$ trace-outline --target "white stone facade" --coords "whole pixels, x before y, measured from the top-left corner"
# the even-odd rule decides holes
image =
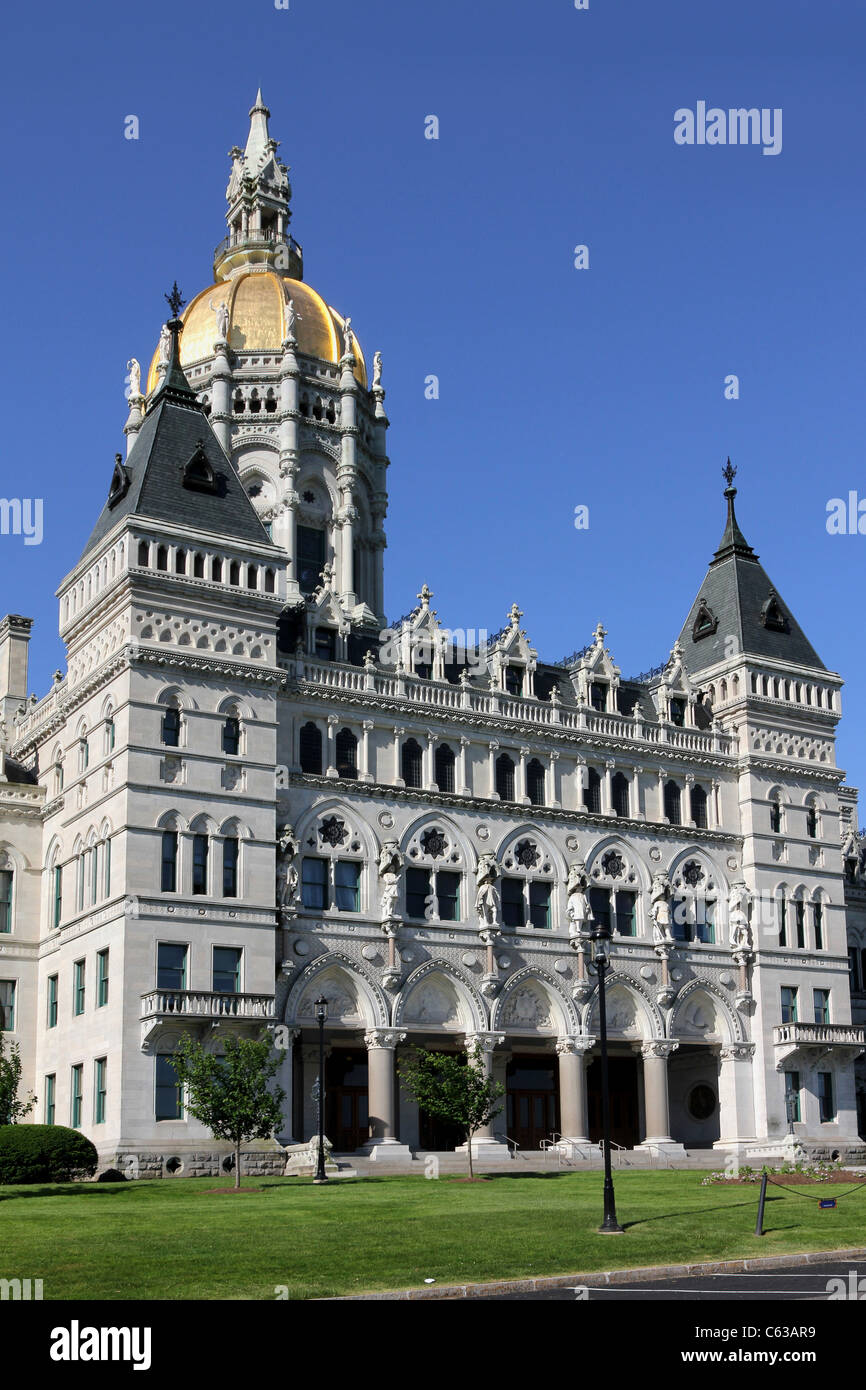
[[[79,1124],[108,1161],[148,1174],[216,1171],[226,1154],[193,1119],[172,1115],[161,1058],[189,1031],[217,1049],[227,1029],[253,1035],[273,1026],[287,1049],[280,1080],[288,1096],[280,1142],[254,1145],[259,1171],[275,1171],[316,1130],[317,996],[329,999],[326,1126],[332,1146],[399,1161],[454,1142],[402,1094],[394,1062],[412,1044],[451,1048],[477,1044],[488,1070],[508,1086],[507,1108],[474,1142],[485,1158],[564,1136],[580,1150],[598,1137],[597,991],[590,953],[577,933],[576,883],[595,916],[609,909],[614,929],[608,999],[615,1139],[654,1152],[717,1146],[744,1154],[782,1153],[789,1125],[809,1152],[862,1158],[856,1074],[866,1017],[866,899],[854,793],[833,762],[842,680],[809,656],[794,622],[770,588],[760,622],[781,641],[732,642],[708,659],[699,644],[720,620],[727,566],[757,589],[767,580],[737,528],[728,476],[729,524],[692,618],[661,669],[624,681],[599,626],[585,649],[557,666],[539,659],[513,607],[501,632],[487,640],[442,629],[425,585],[408,617],[386,626],[382,569],[387,421],[378,355],[371,386],[350,325],[303,286],[301,250],[288,236],[288,182],[258,96],[246,152],[234,151],[226,243],[217,251],[215,284],[187,310],[180,362],[213,430],[270,534],[242,542],[181,514],[156,517],[143,500],[104,524],[58,592],[68,668],[43,699],[27,698],[28,621],[12,615],[0,627],[0,696],[5,722],[0,789],[0,871],[8,898],[0,934],[0,1005],[39,1102],[33,1119]],[[128,467],[112,490],[136,489],[150,413],[191,410],[167,363],[153,362],[148,396],[130,401]],[[284,296],[279,341],[241,302],[254,278]],[[194,304],[215,301],[213,343],[184,359]],[[800,1114],[786,1115],[786,1087],[796,1090]]]

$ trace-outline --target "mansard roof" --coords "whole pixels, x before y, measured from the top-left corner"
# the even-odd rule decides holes
[[[684,664],[691,673],[702,670],[739,653],[822,670],[826,668],[773,584],[739,527],[733,506],[737,490],[731,485],[735,471],[729,464],[726,471],[728,515],[724,533],[678,639],[682,647]]]
[[[209,532],[222,539],[268,545],[271,541],[181,369],[177,345],[180,323],[172,333],[172,348],[163,381],[153,397],[126,463],[116,462],[109,495],[83,552],[82,559],[95,549],[120,520],[134,516]]]

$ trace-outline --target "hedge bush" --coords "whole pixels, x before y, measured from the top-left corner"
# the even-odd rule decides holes
[[[92,1176],[98,1165],[97,1151],[91,1141],[76,1130],[67,1127],[30,1124],[0,1126],[0,1184],[19,1184],[45,1182],[66,1182],[75,1177]]]

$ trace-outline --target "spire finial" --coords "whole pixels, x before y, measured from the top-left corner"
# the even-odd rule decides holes
[[[733,485],[733,481],[736,475],[737,471],[736,467],[732,466],[730,458],[728,456],[726,466],[723,470],[723,476],[725,479],[728,489],[731,489]]]
[[[164,296],[172,312],[172,318],[177,319],[181,310],[184,306],[186,302],[175,280],[170,293]]]

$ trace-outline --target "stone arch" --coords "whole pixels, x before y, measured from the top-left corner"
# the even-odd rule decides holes
[[[296,828],[296,834],[304,853],[320,853],[319,846],[314,852],[305,842],[311,830],[323,815],[334,814],[345,819],[350,827],[356,830],[362,846],[363,855],[370,864],[378,860],[379,846],[372,828],[354,807],[339,797],[325,795],[311,806],[299,821]],[[283,816],[281,812],[278,818],[281,824],[288,820],[288,816]]]
[[[430,960],[417,967],[408,977],[395,1002],[393,1018],[394,1026],[422,1026],[426,1030],[441,1027],[452,1033],[461,1031],[468,1033],[487,1030],[487,1010],[481,996],[471,980],[454,966],[442,960]],[[431,997],[427,1006],[428,1018],[412,1015],[419,1011],[417,1005],[424,1004],[425,988],[427,984],[434,987],[438,985],[437,976],[446,982],[444,1005],[450,990],[456,1009],[456,1019],[448,1015],[437,1020],[436,1013],[437,998]],[[417,996],[413,1004],[412,995]]]
[[[428,826],[440,826],[446,829],[454,846],[461,852],[462,866],[468,870],[474,869],[478,857],[466,836],[451,816],[431,810],[423,813],[410,822],[400,837],[400,848],[406,853],[413,839]],[[443,860],[442,867],[447,867],[447,863]]]
[[[623,975],[613,974],[608,977],[606,1000],[608,1031],[611,1037],[645,1041],[666,1036],[664,1019],[656,1003],[642,983]],[[598,982],[584,1009],[584,1032],[596,1036],[598,1031]]]
[[[705,1041],[724,1044],[746,1041],[745,1031],[739,1016],[725,997],[721,989],[712,982],[704,979],[694,979],[684,986],[678,995],[670,1014],[668,1034],[682,1042],[702,1040],[699,1013],[691,1011],[700,1006],[702,996],[710,1002],[714,1010],[716,1026],[712,1036],[707,1036]]]
[[[249,702],[236,695],[226,695],[216,706],[216,714],[239,717],[242,721],[251,721],[256,719],[255,711]]]
[[[190,823],[189,828],[192,833],[212,836],[218,833],[217,823],[211,816],[204,812],[199,812]]]
[[[162,813],[156,822],[155,828],[160,830],[177,831],[183,831],[188,829],[188,824],[184,817],[175,810],[171,809]]]
[[[156,696],[155,702],[159,707],[173,705],[185,711],[196,710],[198,707],[189,692],[174,683],[163,687]]]
[[[531,967],[525,967],[513,974],[504,985],[494,1007],[491,1025],[494,1032],[523,1032],[544,1036],[572,1035],[581,1031],[577,1011],[572,1000],[564,995],[559,984],[552,975],[543,970]],[[545,1002],[548,1006],[546,1016],[542,1009]],[[535,1009],[535,1024],[532,1018],[533,1004]],[[523,1020],[527,1026],[521,1027]]]
[[[290,989],[285,1003],[283,1016],[286,1024],[296,1026],[305,1021],[312,1023],[314,1018],[305,1012],[308,992],[312,999],[320,988],[327,998],[327,985],[333,983],[335,995],[343,994],[348,1000],[348,1007],[354,1006],[354,1012],[345,1013],[347,1026],[353,1030],[388,1027],[390,1019],[390,1005],[382,989],[369,973],[353,958],[342,952],[327,952],[314,960],[305,968]],[[335,1019],[329,1010],[328,1026],[333,1026]]]
[[[553,880],[558,884],[564,883],[567,877],[567,864],[563,853],[545,831],[529,821],[521,825],[506,830],[494,848],[489,851],[482,847],[481,852],[493,852],[500,867],[504,856],[512,844],[516,844],[524,838],[530,838],[541,846],[551,863]]]

